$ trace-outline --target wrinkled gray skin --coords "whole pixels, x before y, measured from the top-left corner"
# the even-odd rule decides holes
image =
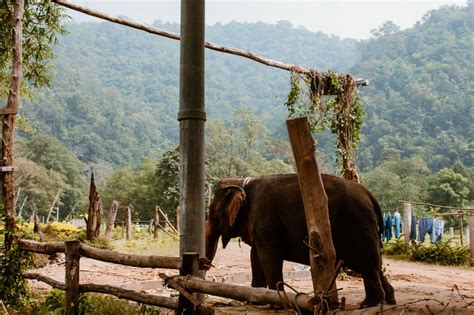
[[[307,239],[307,229],[303,205],[296,174],[253,177],[243,189],[243,178],[231,178],[220,181],[215,191],[206,223],[206,256],[211,262],[215,255],[219,238],[221,237],[224,249],[231,238],[239,237],[251,247],[252,286],[275,289],[278,282],[283,280],[282,272],[283,260],[309,265],[309,252],[303,240]],[[382,216],[380,207],[371,193],[361,185],[338,177],[323,174],[322,178],[327,197],[333,242],[335,247],[337,260],[342,259],[346,266],[362,275],[364,282],[366,296],[360,307],[374,306],[382,303],[395,304],[394,290],[381,272],[380,237],[379,231],[383,230]]]

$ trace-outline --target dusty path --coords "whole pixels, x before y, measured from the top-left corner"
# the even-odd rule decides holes
[[[398,305],[406,305],[415,306],[427,312],[444,308],[438,301],[448,304],[447,310],[452,308],[461,309],[463,314],[474,314],[474,268],[438,266],[413,262],[399,261],[385,258],[384,263],[390,276],[389,280],[395,288]],[[90,282],[114,285],[132,289],[152,292],[157,294],[170,295],[173,291],[163,287],[158,274],[162,270],[121,266],[83,258],[81,262],[81,282],[85,283]],[[207,274],[207,278],[222,282],[250,285],[251,275],[250,260],[250,248],[242,243],[230,242],[226,249],[219,248],[213,263],[214,267]],[[364,291],[362,279],[354,277],[343,277],[337,281],[338,288],[343,288],[340,292],[340,297],[345,296],[349,308],[356,308],[358,304],[364,297]],[[308,270],[301,270],[303,266],[292,263],[285,263],[284,267],[285,275],[285,281],[300,292],[312,292],[312,285]],[[58,280],[64,281],[64,265],[53,264],[39,270],[42,272]],[[176,274],[175,270],[163,270],[169,275]],[[35,284],[35,286],[46,287],[46,285]],[[421,301],[427,299],[430,301]]]

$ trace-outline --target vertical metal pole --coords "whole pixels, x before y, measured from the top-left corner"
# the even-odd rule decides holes
[[[180,212],[181,216],[180,225],[180,256],[185,252],[194,252],[199,253],[200,257],[204,257],[204,131],[206,116],[204,102],[204,49],[205,33],[204,29],[205,15],[205,0],[181,0],[180,84],[180,100],[178,118],[180,125]]]

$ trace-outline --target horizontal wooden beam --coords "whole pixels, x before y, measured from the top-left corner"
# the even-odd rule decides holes
[[[171,257],[152,255],[136,255],[123,253],[119,253],[114,251],[101,249],[80,243],[80,252],[82,256],[97,260],[136,267],[153,268],[180,269],[181,265],[181,258],[177,257]],[[18,242],[21,248],[26,251],[44,254],[52,254],[60,252],[65,252],[65,246],[64,242],[40,242],[24,239],[20,239]]]
[[[178,257],[171,257],[151,255],[135,255],[115,252],[110,250],[99,249],[94,247],[83,244],[81,244],[81,256],[83,256],[102,261],[137,267],[152,268],[180,269],[181,264],[181,259]]]
[[[84,293],[87,292],[92,292],[113,295],[119,298],[125,299],[145,304],[158,306],[170,309],[176,309],[178,306],[178,302],[177,298],[153,295],[147,293],[137,292],[133,290],[126,289],[109,285],[102,285],[90,283],[86,284],[82,284],[79,286],[80,292]]]
[[[28,271],[24,273],[24,278],[29,279],[31,279],[41,281],[49,285],[54,288],[62,290],[66,290],[66,287],[65,283],[61,282],[49,277],[39,273]]]
[[[134,22],[129,20],[106,14],[97,10],[92,9],[64,0],[52,0],[54,3],[82,13],[115,23],[119,24],[160,36],[175,40],[180,40],[180,35],[162,30],[158,28],[140,23]],[[234,55],[249,59],[265,65],[278,68],[284,70],[309,75],[315,72],[325,75],[325,73],[312,69],[293,64],[288,64],[278,61],[266,58],[249,51],[212,43],[205,41],[205,47],[212,50]],[[357,78],[355,80],[357,86],[367,86],[369,82],[365,79]]]
[[[0,115],[18,114],[16,113],[18,113],[18,109],[16,108],[10,107],[6,107],[4,108],[0,108]]]
[[[176,309],[178,305],[178,300],[175,298],[160,296],[144,293],[122,288],[108,285],[101,285],[89,283],[87,284],[79,284],[79,289],[80,293],[91,292],[113,295],[117,297],[141,303],[172,309]],[[39,273],[33,272],[25,272],[24,277],[30,279],[41,281],[57,289],[66,290],[66,284]]]
[[[289,292],[280,292],[263,288],[256,288],[239,285],[236,285],[211,281],[207,281],[197,277],[191,277],[177,276],[172,278],[182,286],[186,291],[193,292],[198,292],[221,297],[229,298],[241,301],[247,301],[251,303],[266,304],[276,305],[282,307],[288,307],[287,302],[291,303],[292,308],[295,302],[302,311],[314,312],[315,300],[320,297],[313,297],[303,294],[297,294]]]
[[[45,254],[51,255],[52,254],[59,253],[57,252],[64,253],[65,251],[65,246],[64,242],[49,242],[47,243],[24,239],[19,239],[18,241],[18,245],[24,250],[30,252]]]

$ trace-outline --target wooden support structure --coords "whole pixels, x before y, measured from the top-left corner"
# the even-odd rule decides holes
[[[326,293],[332,291],[330,295],[336,303],[338,302],[336,286],[332,281],[336,263],[336,255],[332,239],[328,210],[328,201],[322,181],[316,157],[316,149],[307,118],[306,117],[287,120],[287,125],[290,141],[295,159],[300,188],[305,211],[309,239],[308,243],[314,292],[319,292]]]
[[[159,238],[159,234],[160,224],[159,225],[160,219],[160,215],[159,206],[156,206],[155,209],[154,230],[154,238],[157,239]]]
[[[468,217],[469,235],[470,249],[471,258],[474,259],[474,213],[470,215]]]
[[[107,224],[104,236],[105,238],[110,239],[112,234],[112,233],[115,223],[118,207],[118,201],[114,200],[113,200],[108,216]]]
[[[412,218],[412,214],[411,203],[407,202],[403,202],[403,213],[404,233],[404,239],[405,243],[409,243],[411,240],[411,230]]]
[[[16,211],[15,207],[16,203],[15,197],[14,174],[14,158],[13,154],[14,146],[14,133],[16,122],[16,117],[20,104],[20,91],[22,75],[22,22],[24,10],[24,0],[13,1],[13,24],[12,41],[13,45],[12,52],[12,78],[6,106],[3,110],[2,122],[1,163],[0,180],[2,184],[2,198],[5,215],[5,235],[4,240],[5,250],[9,250],[14,240],[14,235],[16,228],[15,217]]]
[[[171,223],[169,220],[167,215],[162,210],[158,205],[157,208],[157,209],[159,212],[164,218],[166,223],[170,228],[172,231],[178,235],[179,235],[178,231],[177,230]]]
[[[128,206],[125,210],[125,221],[126,227],[125,225],[126,236],[126,240],[131,240],[132,236],[131,230],[132,226],[131,213],[131,208]]]
[[[199,253],[183,253],[182,258],[182,264],[180,270],[180,275],[185,277],[190,276],[196,276],[199,271]],[[176,314],[196,314],[196,308],[198,304],[196,304],[197,298],[197,294],[195,294],[190,297],[186,296],[186,294],[181,293],[179,297],[178,308],[176,311]]]
[[[73,314],[77,314],[78,308],[77,309],[80,294],[79,289],[80,258],[80,244],[79,240],[71,240],[65,242],[65,255],[66,265],[65,288],[64,311],[66,315]]]

